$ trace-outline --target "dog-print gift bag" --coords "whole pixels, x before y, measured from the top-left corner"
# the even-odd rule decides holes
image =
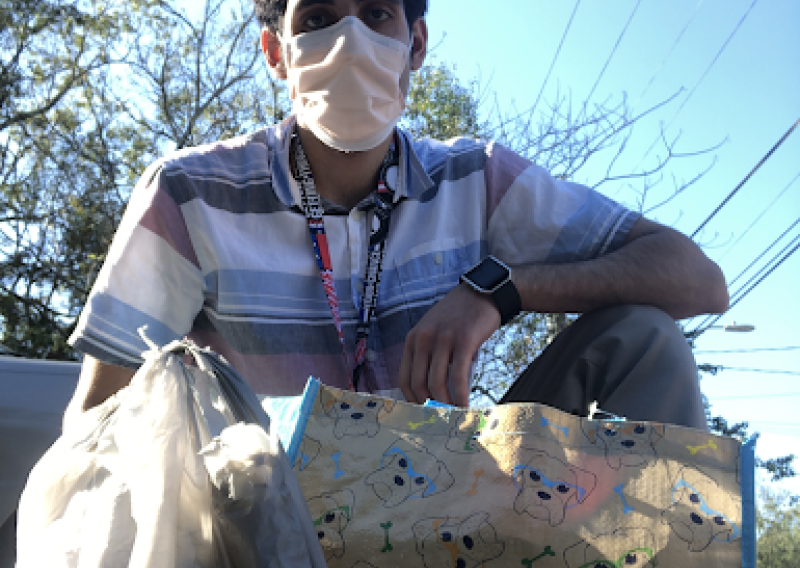
[[[276,423],[303,492],[330,568],[465,568],[520,567],[530,568],[755,567],[754,444],[683,427],[645,422],[588,420],[539,404],[514,404],[475,410],[422,406],[326,387],[311,378],[303,396],[290,399],[267,399],[262,403]]]

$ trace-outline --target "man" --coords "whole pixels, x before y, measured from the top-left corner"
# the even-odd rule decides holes
[[[129,382],[145,348],[135,330],[146,323],[149,337],[160,344],[185,335],[225,355],[259,394],[297,394],[310,374],[330,384],[423,402],[427,398],[467,406],[470,366],[483,341],[519,311],[589,312],[557,339],[514,385],[504,401],[534,400],[583,414],[594,399],[606,412],[704,428],[704,416],[693,359],[673,319],[727,308],[727,292],[721,271],[685,236],[645,219],[580,185],[553,180],[546,172],[500,146],[469,141],[414,141],[394,125],[405,103],[410,72],[422,66],[427,49],[426,0],[255,0],[262,31],[261,44],[271,71],[287,82],[295,113],[285,122],[242,138],[177,153],[156,163],[141,178],[71,342],[86,355],[79,385],[68,412],[79,412],[99,403]]]

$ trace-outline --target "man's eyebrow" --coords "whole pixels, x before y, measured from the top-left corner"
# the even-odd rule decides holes
[[[314,5],[324,4],[329,5],[334,5],[336,0],[300,0],[294,9],[299,10]]]
[[[314,5],[323,4],[329,5],[333,5],[336,3],[335,0],[300,0],[297,5],[295,9],[298,10]],[[398,6],[402,5],[402,0],[386,0],[389,2]],[[372,0],[356,0],[357,4],[362,4],[366,2]]]

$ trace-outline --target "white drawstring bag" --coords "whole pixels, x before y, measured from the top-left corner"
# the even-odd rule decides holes
[[[257,398],[233,369],[218,356],[185,340],[145,353],[145,362],[126,388],[66,426],[65,431],[32,470],[20,502],[18,518],[18,568],[173,567],[326,567],[311,517],[289,463]],[[186,366],[181,358],[191,354],[198,366]]]

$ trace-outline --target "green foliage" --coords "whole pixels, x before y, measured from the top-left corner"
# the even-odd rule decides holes
[[[252,130],[256,126],[282,117],[286,105],[281,89],[265,75],[250,0],[208,0],[197,15],[190,16],[167,0],[111,1],[53,1],[0,0],[0,342],[17,354],[30,357],[63,359],[75,357],[66,342],[102,263],[132,187],[147,165],[169,150],[211,142]]]
[[[800,566],[800,504],[797,499],[785,494],[775,494],[765,489],[761,496],[761,504],[757,513],[757,564],[758,568],[784,568]]]
[[[477,93],[477,85],[474,81],[466,86],[462,85],[455,75],[454,70],[445,64],[425,66],[412,76],[407,105],[403,120],[403,126],[417,138],[429,137],[440,140],[445,140],[460,136],[475,138],[483,138],[487,133],[479,118],[480,102]]]
[[[15,125],[34,119],[40,119],[57,105],[94,70],[111,62],[111,55],[102,36],[119,33],[119,18],[111,7],[102,2],[96,2],[90,10],[79,1],[0,0],[0,134]]]

